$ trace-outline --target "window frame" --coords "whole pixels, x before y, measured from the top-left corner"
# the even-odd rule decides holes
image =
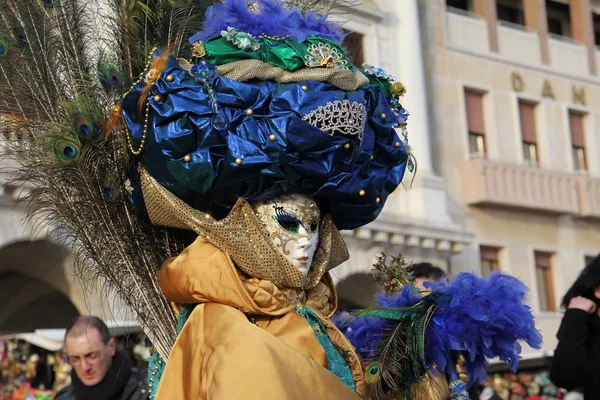
[[[556,301],[554,291],[554,284],[552,274],[552,253],[541,251],[534,251],[534,259],[535,275],[539,308],[541,312],[556,312]],[[538,277],[538,272],[539,270],[543,271],[544,280],[544,284],[546,291],[546,296],[548,303],[548,309],[542,309],[542,299],[540,291],[541,289]]]
[[[499,255],[501,248],[493,246],[479,245],[480,255],[480,269],[483,276],[487,276],[491,273],[495,271],[500,271],[502,270],[500,266]],[[490,262],[491,266],[488,271],[484,271],[484,262]],[[486,257],[486,255],[490,254],[492,253],[495,255],[492,257]]]

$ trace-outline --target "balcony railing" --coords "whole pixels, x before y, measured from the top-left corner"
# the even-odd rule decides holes
[[[446,37],[448,45],[453,48],[484,55],[493,55],[490,46],[487,21],[482,17],[470,12],[447,7],[446,18]],[[505,59],[527,64],[542,65],[540,38],[536,32],[521,25],[498,20],[497,30],[498,40],[498,53]],[[575,42],[572,38],[548,33],[549,67],[555,70],[579,76],[590,76],[588,57],[590,56],[585,45]],[[595,52],[596,64],[600,66],[600,48]]]
[[[539,38],[537,33],[529,31],[524,27],[519,25],[513,24],[508,25],[505,21],[498,25],[499,53],[503,56],[512,59],[517,59],[523,62],[534,64],[541,64],[541,52]]]
[[[458,48],[479,53],[485,53],[489,52],[489,41],[486,21],[473,14],[465,12],[458,13],[452,10],[446,13],[447,36],[448,43]]]
[[[600,178],[594,178],[583,175],[577,176],[577,185],[580,203],[580,207],[581,215],[584,217],[600,218]]]
[[[542,212],[565,214],[579,214],[579,205],[576,193],[577,177],[571,174],[545,170],[540,168],[502,163],[483,159],[472,159],[464,162],[463,169],[463,180],[465,200],[468,205],[491,205],[503,207],[536,210]]]
[[[555,67],[563,71],[579,75],[587,75],[589,70],[588,68],[587,51],[585,46],[571,41],[566,38],[559,36],[553,35],[548,41],[550,57],[550,63]]]

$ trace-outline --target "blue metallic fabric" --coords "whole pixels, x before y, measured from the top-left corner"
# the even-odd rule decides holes
[[[250,202],[271,198],[284,193],[300,193],[316,198],[323,212],[329,213],[338,229],[353,229],[373,221],[381,211],[387,197],[401,183],[408,157],[407,150],[393,128],[390,107],[381,87],[371,84],[352,92],[345,92],[329,84],[313,81],[285,84],[269,81],[238,82],[221,76],[211,77],[209,82],[215,93],[219,111],[227,121],[227,128],[220,130],[213,128],[215,113],[212,101],[203,86],[181,67],[175,59],[170,58],[166,69],[150,92],[147,136],[143,151],[136,159],[158,182],[192,207],[220,218],[225,216],[240,196]],[[301,118],[323,104],[347,100],[365,105],[367,117],[362,144],[355,135],[327,134]],[[123,114],[135,149],[141,145],[145,117],[138,112],[138,100],[145,84],[141,81],[122,100]],[[134,202],[143,207],[139,178],[133,176]],[[170,82],[165,79],[169,75],[173,78]]]
[[[325,351],[328,365],[327,364],[328,370],[342,380],[344,384],[354,391],[356,391],[356,387],[351,370],[347,362],[333,343],[328,335],[326,326],[313,311],[306,307],[301,308],[297,307],[295,311],[304,317],[313,329],[318,340]]]

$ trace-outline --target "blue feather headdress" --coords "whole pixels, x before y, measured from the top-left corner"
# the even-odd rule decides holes
[[[428,284],[432,293],[422,297],[410,283],[404,286],[400,292],[394,295],[381,294],[376,297],[381,308],[358,312],[358,317],[342,316],[337,318],[338,325],[354,345],[364,361],[366,380],[375,396],[396,392],[408,397],[414,385],[429,374],[445,373],[451,382],[451,391],[464,393],[465,385],[459,380],[456,368],[458,356],[464,356],[464,367],[469,387],[477,380],[482,381],[487,377],[485,369],[489,359],[496,358],[507,363],[514,371],[517,367],[521,348],[519,341],[523,341],[533,348],[540,348],[543,339],[536,328],[530,307],[525,304],[527,287],[515,277],[500,273],[493,273],[486,279],[467,273],[461,273],[449,282],[443,281]]]
[[[239,30],[255,36],[267,35],[273,37],[288,38],[303,44],[307,36],[314,35],[339,43],[344,35],[337,26],[327,22],[327,15],[320,15],[312,11],[302,14],[299,8],[287,9],[281,0],[263,0],[259,1],[241,0],[231,0],[222,4],[218,4],[208,9],[203,30],[197,33],[190,38],[191,43],[201,40],[206,40],[219,35],[229,27],[234,27]]]

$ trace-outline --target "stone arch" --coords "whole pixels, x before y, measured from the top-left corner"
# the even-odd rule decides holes
[[[40,315],[34,328],[54,327],[60,322],[62,328],[77,314],[93,314],[105,319],[109,314],[105,302],[93,288],[88,287],[84,288],[73,272],[73,256],[68,250],[47,240],[20,240],[6,245],[0,248],[0,331],[25,329],[29,327],[23,321],[19,322],[19,313],[29,313],[30,316]],[[43,319],[55,317],[56,323]]]
[[[346,277],[337,284],[336,288],[338,296],[339,308],[341,309],[354,308],[363,308],[376,307],[375,294],[379,293],[383,291],[383,287],[375,282],[369,273],[357,273]]]
[[[0,274],[0,301],[2,305],[0,309],[0,332],[28,332],[38,329],[57,329],[64,328],[72,318],[80,314],[69,299],[62,293],[46,282],[14,271],[9,271]]]

